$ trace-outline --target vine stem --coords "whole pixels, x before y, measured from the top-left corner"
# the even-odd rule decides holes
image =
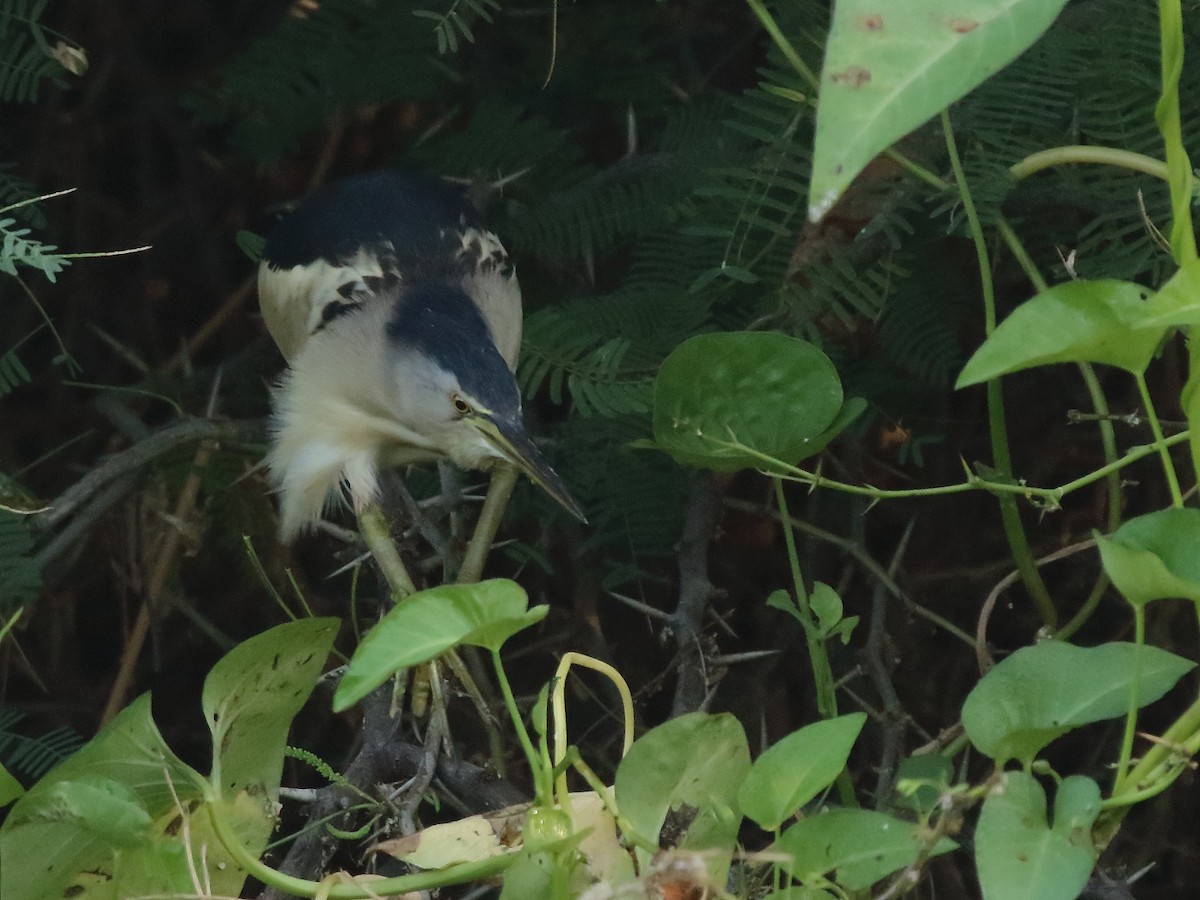
[[[1145,407],[1147,420],[1155,440],[1155,445],[1160,456],[1174,507],[1183,508],[1183,499],[1176,472],[1165,442],[1160,423],[1143,373],[1137,373],[1135,376],[1140,396]]]
[[[332,900],[366,900],[482,880],[498,875],[514,861],[515,854],[486,857],[481,860],[453,865],[448,868],[383,879],[375,879],[361,883],[331,883],[328,879],[318,882],[291,876],[270,867],[248,852],[238,836],[219,808],[223,801],[213,795],[205,803],[214,832],[237,865],[259,881],[296,896],[313,898],[320,897]]]
[[[540,804],[549,803],[552,797],[552,772],[548,771],[540,764],[541,759],[532,742],[503,666],[502,660],[498,650],[491,651],[494,668],[506,707],[529,766],[534,785],[536,802]]]
[[[782,479],[777,476],[773,479],[785,542],[786,550],[791,570],[798,608],[805,622],[805,632],[813,674],[818,709],[823,718],[828,719],[837,716],[836,695],[832,673],[824,646],[817,633],[817,624],[811,609],[810,600],[803,578]]]
[[[1057,611],[1039,572],[1023,526],[1015,498],[1001,494],[999,501],[1003,526],[1013,557],[1026,588],[1046,627],[1052,631],[1057,627],[1058,617]],[[997,326],[996,307],[989,255],[981,224],[965,175],[947,109],[941,115],[943,132],[958,191],[966,213],[976,251],[983,297],[986,333],[990,335]],[[1014,477],[1009,446],[1001,380],[997,378],[988,381],[986,387],[990,438],[996,468],[1008,479]]]
[[[1131,681],[1129,706],[1126,713],[1120,753],[1112,791],[1113,795],[1119,794],[1124,787],[1129,774],[1133,750],[1133,745],[1136,729],[1141,668],[1141,653],[1137,652],[1134,665],[1134,675]],[[1143,604],[1133,604],[1135,634],[1134,641],[1139,651],[1145,644],[1145,629],[1146,623],[1145,608]]]
[[[1031,154],[1012,166],[1009,171],[1014,180],[1019,181],[1046,169],[1068,164],[1097,164],[1108,165],[1142,173],[1164,180],[1168,180],[1168,169],[1166,163],[1147,155],[1109,147],[1081,145],[1067,145],[1047,149]]]

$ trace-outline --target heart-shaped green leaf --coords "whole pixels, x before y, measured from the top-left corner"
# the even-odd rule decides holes
[[[356,703],[398,671],[431,660],[457,644],[470,644],[496,650],[513,634],[541,620],[549,610],[544,606],[527,609],[528,597],[523,588],[508,579],[494,579],[474,584],[446,585],[419,592],[408,597],[387,613],[362,640],[334,695],[333,708],[339,712]]]
[[[670,817],[670,843],[683,849],[715,851],[709,860],[709,872],[723,884],[742,817],[736,812],[738,791],[750,766],[749,752],[744,732],[738,720],[727,713],[715,715],[699,712],[682,715],[647,732],[634,743],[616,771],[615,792],[618,808],[640,837],[657,844]]]
[[[1040,784],[1026,772],[1014,771],[1003,774],[1000,785],[985,800],[975,835],[976,865],[985,900],[1073,900],[1080,895],[1095,864],[1096,852],[1091,839],[1091,828],[1100,810],[1100,790],[1094,781],[1083,776],[1069,776],[1058,787],[1053,825],[1048,824],[1046,796]]]
[[[1027,765],[1046,744],[1076,727],[1125,714],[1134,682],[1138,685],[1137,706],[1145,706],[1163,695],[1196,664],[1157,647],[1116,642],[1086,649],[1058,641],[1048,641],[1019,649],[990,670],[971,691],[963,705],[962,721],[967,734],[976,747],[1001,765],[1011,758]]]
[[[213,737],[214,756],[212,781],[227,797],[245,789],[267,801],[274,799],[281,776],[288,731],[292,720],[307,700],[323,667],[341,623],[337,618],[301,619],[280,625],[240,643],[214,666],[205,681],[201,702]]]
[[[890,874],[913,863],[923,855],[934,856],[953,850],[957,845],[946,837],[938,838],[932,846],[927,846],[927,830],[917,824],[903,821],[877,811],[858,809],[835,809],[804,819],[787,829],[772,849],[789,857],[779,865],[800,881],[813,881],[832,871],[838,884],[852,891],[864,889]]]
[[[791,465],[822,448],[833,435],[828,433],[843,408],[843,391],[837,373],[827,356],[809,343],[777,333],[738,332],[695,336],[681,344],[662,364],[655,383],[654,430],[656,445],[683,463],[727,472],[750,467],[769,467],[771,458]]]
[[[866,719],[864,713],[853,713],[808,725],[786,736],[764,751],[751,767],[738,795],[742,811],[767,831],[774,831],[790,816],[828,787],[844,768],[851,749]]]
[[[966,364],[955,386],[961,388],[1033,366],[1064,362],[1088,362],[1112,365],[1136,374],[1144,373],[1166,331],[1165,326],[1146,326],[1145,321],[1149,292],[1137,284],[1115,280],[1072,281],[1057,285],[1025,302],[997,327]]]
[[[1163,598],[1186,598],[1200,603],[1200,508],[1173,508],[1159,511],[1129,520],[1109,536],[1096,535],[1104,568],[1116,587],[1132,604],[1139,605]]]

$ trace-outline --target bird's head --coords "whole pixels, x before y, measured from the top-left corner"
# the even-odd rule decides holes
[[[462,468],[488,469],[496,459],[513,463],[573,515],[583,521],[583,512],[530,438],[525,428],[520,394],[515,377],[495,345],[487,324],[475,303],[459,285],[429,282],[411,287],[397,296],[387,321],[385,358],[393,384],[393,416]]]

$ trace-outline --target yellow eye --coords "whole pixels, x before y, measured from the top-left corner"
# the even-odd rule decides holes
[[[470,405],[458,394],[452,394],[451,400],[455,408],[460,415],[465,415],[471,411]]]

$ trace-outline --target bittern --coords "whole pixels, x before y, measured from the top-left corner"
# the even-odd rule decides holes
[[[268,234],[258,275],[259,301],[266,326],[289,364],[276,393],[268,466],[271,480],[280,495],[282,535],[288,541],[315,524],[331,502],[343,501],[360,510],[377,500],[380,468],[447,457],[463,469],[489,469],[498,459],[513,463],[578,519],[583,513],[527,434],[514,372],[521,343],[523,303],[515,272],[499,239],[483,226],[479,213],[460,190],[439,179],[382,170],[331,183],[307,197]]]

